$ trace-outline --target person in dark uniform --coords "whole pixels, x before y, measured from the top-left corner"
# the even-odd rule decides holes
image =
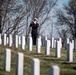
[[[36,45],[36,39],[39,35],[39,23],[38,23],[36,18],[34,18],[34,19],[30,24],[31,36],[32,34],[33,45]],[[32,30],[31,31],[31,29],[32,29]]]

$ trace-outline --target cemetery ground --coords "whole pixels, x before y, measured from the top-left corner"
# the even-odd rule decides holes
[[[0,45],[0,75],[15,75],[16,73],[16,55],[19,51],[20,52],[24,54],[24,75],[30,75],[31,69],[31,62],[32,58],[39,58],[40,60],[40,75],[49,75],[49,70],[50,66],[54,65],[58,65],[60,68],[60,75],[76,75],[76,52],[73,52],[74,56],[73,54],[74,58],[73,61],[74,59],[74,61],[70,63],[68,62],[66,56],[67,58],[67,53],[65,52],[67,52],[63,47],[61,50],[61,58],[56,58],[55,55],[55,48],[50,48],[50,55],[45,55],[44,50],[46,49],[43,47],[41,47],[41,53],[36,53],[36,46],[33,46],[33,50],[32,51],[28,51],[27,45],[26,44],[25,50],[23,50],[19,47],[20,48],[14,48],[14,46],[11,47],[7,46]],[[4,69],[4,51],[6,48],[10,48],[12,52],[11,67],[11,71],[9,72],[5,72]]]

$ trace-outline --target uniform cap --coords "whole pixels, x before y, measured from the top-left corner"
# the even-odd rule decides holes
[[[37,18],[35,18],[33,19],[37,21]]]

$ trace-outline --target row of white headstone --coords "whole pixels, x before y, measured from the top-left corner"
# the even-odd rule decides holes
[[[8,34],[4,34],[2,38],[1,37],[1,33],[0,36],[0,45],[3,44],[3,45],[7,45],[7,44],[11,47],[13,43],[15,47],[18,48],[18,45],[22,45],[23,50],[24,48],[25,43],[26,44],[25,40],[25,36],[21,36],[21,37],[17,35],[15,35],[15,38],[13,38],[11,34],[10,33],[8,38],[7,35]],[[55,41],[53,37],[52,36],[51,41],[50,47],[53,48],[57,45],[54,44],[56,43],[56,39]],[[27,42],[28,45],[29,41],[31,41],[30,43],[33,44],[32,41],[31,42],[32,38],[30,37],[28,37]],[[45,40],[48,40],[46,36],[44,40],[44,46],[45,44]],[[41,36],[39,36],[40,40],[41,42]],[[42,45],[42,41],[40,44]],[[13,40],[14,39],[14,43]],[[29,39],[29,40],[28,41],[28,39]]]
[[[51,38],[51,43],[50,40],[48,40],[46,36],[44,41],[45,41],[45,45],[44,46],[45,46],[45,50],[44,51],[45,51],[45,55],[50,55],[50,46],[53,48],[54,45],[56,45],[56,47],[55,47],[55,56],[56,56],[56,58],[60,58],[61,56],[62,41],[60,37],[59,40],[54,40],[54,38],[53,37]],[[69,62],[73,62],[73,49],[74,49],[74,41],[70,42],[70,40],[67,37],[66,44],[65,44],[65,47],[67,51],[67,59]],[[21,40],[20,40],[20,38],[18,37],[18,35],[15,35],[15,40],[14,40],[15,41],[14,44],[17,49],[19,44],[21,44],[21,49],[25,49],[25,44],[26,44],[25,42],[25,36],[23,36],[21,37]],[[41,37],[37,38],[37,40],[36,40],[36,53],[41,53],[41,45],[42,43],[41,43]],[[29,51],[32,51],[32,46],[33,44],[32,44],[32,37],[28,37],[27,41],[28,43],[27,44],[28,45],[28,49]],[[0,44],[1,44],[1,41],[3,39],[3,45],[6,45],[7,43],[6,43],[6,34],[4,34],[4,37],[1,39],[1,35],[0,35]],[[8,44],[9,44],[9,46],[11,47],[13,42],[12,40],[12,35],[10,34],[8,39]],[[76,42],[76,39],[75,42]],[[22,41],[20,42],[20,41]],[[54,44],[54,43],[56,43]],[[52,45],[51,45],[52,44]]]
[[[21,44],[21,48],[24,49],[26,47],[24,47],[26,44],[25,40],[26,42],[25,37],[26,36],[21,36],[21,37],[17,35],[15,35],[15,38],[12,37],[12,35],[10,33],[8,38],[6,34],[5,33],[1,39],[1,33],[0,36],[0,44],[4,43],[2,44],[4,45],[9,44],[10,48],[12,45],[14,43],[14,45],[17,49],[19,44],[20,46]],[[50,40],[50,48],[56,48],[56,43],[57,39],[56,41],[54,38],[53,36]],[[65,50],[67,48],[67,44],[70,43],[69,37],[68,39],[67,37],[64,45]],[[74,41],[73,39],[71,43],[73,44],[73,49],[76,50],[76,38]],[[30,44],[28,43],[33,44],[31,40],[32,40],[32,37],[28,37],[27,42],[27,44]],[[60,37],[58,41],[60,41],[61,42],[61,46],[62,48],[62,39]],[[39,36],[41,42],[38,44],[42,45],[41,36]],[[45,45],[45,40],[49,40],[47,39],[49,38],[45,37],[44,42],[44,47]],[[13,42],[13,38],[14,40],[14,42]]]
[[[2,44],[4,45],[9,44],[10,48],[12,45],[13,44],[14,44],[17,49],[19,44],[20,46],[21,44],[21,48],[24,49],[25,48],[24,45],[26,44],[25,39],[26,39],[25,36],[21,36],[21,37],[17,35],[15,35],[15,38],[11,37],[13,36],[11,35],[10,33],[8,38],[7,35],[8,34],[4,34],[2,38],[1,37],[1,33],[0,35],[0,44],[4,43]],[[54,38],[53,36],[50,40],[50,48],[56,48],[56,43],[57,39],[56,41]],[[64,45],[65,50],[67,48],[67,44],[70,43],[70,39],[68,38],[67,37]],[[73,49],[76,50],[76,38],[74,41],[73,39],[71,43],[73,44]],[[29,41],[31,41],[30,43],[33,44],[32,41],[31,42],[32,38],[30,37],[28,37],[27,42],[28,45]],[[44,43],[43,41],[44,45],[45,47],[45,40],[49,40],[48,39],[46,36],[44,40],[43,39]],[[62,39],[60,37],[58,41],[60,41],[61,42],[61,46],[62,48]],[[43,45],[42,44],[41,36],[39,36],[41,43],[39,44]],[[14,42],[13,42],[13,38],[14,40]],[[28,39],[29,39],[29,40],[28,41]]]
[[[66,46],[67,53],[67,61],[72,62],[73,62],[73,43],[69,42],[67,45],[66,43],[67,47]],[[61,56],[61,41],[57,41],[56,43],[56,47],[55,54],[57,58],[60,58]]]
[[[16,58],[16,75],[23,75],[24,63],[24,54],[22,53],[17,53]],[[12,71],[11,70],[11,50],[9,49],[5,49],[4,52],[4,70],[8,72]],[[37,58],[33,58],[31,62],[31,75],[40,75],[40,60]],[[60,69],[58,65],[54,65],[50,67],[50,71],[49,75],[60,75]]]
[[[71,42],[67,44],[67,61],[72,62],[73,62],[73,44]],[[62,46],[61,43],[61,39],[57,41],[56,40],[56,44],[55,55],[56,58],[60,58],[61,56],[61,50]],[[50,55],[50,40],[45,40],[45,55]],[[36,47],[36,53],[41,53],[41,42],[40,38],[37,38]],[[28,43],[28,47],[30,45],[31,47],[29,47],[27,48],[31,48],[27,50],[32,51],[32,47],[32,44],[29,44]],[[30,36],[29,39],[30,40],[29,43],[31,43],[32,40]]]

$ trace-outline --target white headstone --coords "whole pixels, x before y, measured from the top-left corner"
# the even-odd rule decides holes
[[[47,37],[48,36],[45,36],[45,40],[48,40]]]
[[[11,68],[11,50],[9,49],[5,49],[4,54],[4,70],[8,72],[10,72]]]
[[[31,75],[40,75],[40,60],[37,58],[33,58],[31,62]]]
[[[20,46],[21,44],[21,39],[20,35],[18,40],[19,44]]]
[[[56,48],[56,41],[58,40],[54,40],[53,44],[53,48]],[[51,46],[50,45],[50,47],[51,47]]]
[[[57,41],[56,44],[56,50],[55,54],[56,58],[60,58],[61,56],[61,48],[60,43],[61,45],[60,41]]]
[[[74,40],[72,40],[73,49],[74,51]]]
[[[54,48],[54,37],[52,37],[51,40],[51,48]]]
[[[50,69],[50,74],[48,75],[60,75],[60,70],[59,66],[55,65],[53,66],[51,66]]]
[[[48,55],[50,54],[50,40],[46,40],[45,43],[45,54]]]
[[[17,53],[16,58],[16,75],[23,75],[23,71],[24,59],[24,54],[22,53]]]
[[[6,43],[7,41],[6,34],[4,34],[3,37],[2,41],[3,39],[3,44],[4,46],[8,43]]]
[[[28,37],[28,50],[31,51],[32,51],[32,37]]]
[[[9,38],[8,43],[11,48],[12,44],[12,39],[13,41],[12,37],[12,36],[13,35],[9,34]]]
[[[21,49],[25,49],[25,36],[22,36],[21,39]]]
[[[15,48],[18,48],[18,35],[15,35],[15,43],[14,41]]]
[[[42,46],[41,36],[39,36],[40,42],[40,46]]]
[[[69,43],[67,46],[67,61],[72,62],[73,62],[73,47],[72,43]]]
[[[59,38],[60,46],[61,49],[62,47],[62,40],[63,39]]]
[[[67,45],[70,41],[70,39],[68,37],[66,40]]]
[[[36,41],[36,51],[37,53],[41,53],[41,48],[40,50],[41,46],[41,42],[40,38],[37,38]]]
[[[71,41],[73,42],[71,42],[73,50],[74,50],[74,40]]]

